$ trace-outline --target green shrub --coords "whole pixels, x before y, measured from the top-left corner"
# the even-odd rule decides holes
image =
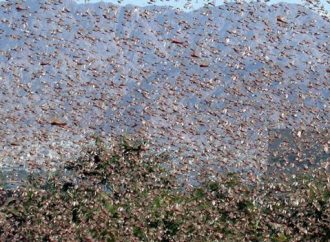
[[[14,191],[0,189],[0,241],[7,241],[167,241],[306,241],[328,241],[330,237],[330,202],[330,179],[326,171],[319,169],[298,173],[284,179],[277,177],[269,178],[247,185],[244,181],[244,174],[227,173],[209,181],[200,182],[200,186],[185,190],[178,186],[176,178],[163,167],[167,160],[159,157],[148,157],[143,154],[143,143],[132,143],[128,140],[123,140],[114,149],[107,149],[99,140],[97,149],[87,151],[79,160],[67,164],[66,168],[72,172],[73,176],[63,178],[60,172],[47,177],[31,176],[25,185]]]

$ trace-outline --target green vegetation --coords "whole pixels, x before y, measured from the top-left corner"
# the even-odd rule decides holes
[[[66,168],[76,175],[71,178],[65,177],[59,172],[48,177],[31,176],[25,185],[14,191],[0,189],[0,241],[7,241],[211,241],[330,241],[330,178],[326,171],[314,170],[284,178],[279,177],[247,184],[244,180],[244,175],[230,173],[219,176],[217,180],[201,182],[199,187],[187,189],[178,186],[176,177],[161,167],[165,158],[143,156],[143,143],[131,143],[127,140],[123,140],[114,148],[108,149],[98,140],[96,149],[88,150],[82,158],[68,164]]]

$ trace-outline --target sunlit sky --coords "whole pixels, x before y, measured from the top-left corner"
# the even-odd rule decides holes
[[[184,0],[152,0],[154,1],[148,0],[123,0],[121,4],[123,5],[130,4],[141,6],[144,6],[151,5],[147,3],[152,1],[152,4],[161,5],[169,5],[178,8],[183,8],[186,3],[189,2],[191,3],[191,9],[196,9],[201,7],[207,2],[211,2],[215,4],[215,5],[219,5],[223,3],[225,1],[221,0],[207,0],[209,1],[201,0],[192,0],[188,1]],[[270,3],[277,3],[281,2],[294,3],[302,3],[302,1],[298,0],[270,0],[269,4]],[[327,0],[320,0],[328,11],[330,10],[330,5],[325,1]],[[118,4],[118,0],[101,0],[103,2],[110,2]],[[94,3],[95,2],[100,2],[100,0],[89,0],[88,2]],[[80,3],[84,3],[86,1],[84,0],[76,0],[76,2]]]

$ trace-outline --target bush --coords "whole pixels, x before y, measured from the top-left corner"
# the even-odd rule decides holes
[[[13,191],[1,189],[0,194],[0,241],[154,241],[273,241],[328,241],[330,237],[330,210],[329,206],[330,192],[329,175],[324,171],[317,169],[291,175],[284,180],[279,177],[247,184],[244,179],[244,175],[231,173],[223,174],[213,181],[205,180],[197,187],[183,190],[177,183],[177,179],[170,172],[163,168],[166,161],[163,157],[147,157],[143,155],[144,149],[143,142],[137,143],[124,139],[115,147],[108,150],[100,141],[95,149],[89,150],[77,161],[68,163],[65,167],[75,175],[65,178],[60,172],[47,177],[31,177],[25,185]]]

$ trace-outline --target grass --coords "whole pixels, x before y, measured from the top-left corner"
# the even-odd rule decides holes
[[[156,157],[144,157],[142,143],[131,143],[127,140],[122,140],[115,148],[107,149],[98,139],[96,148],[89,150],[79,160],[67,164],[66,169],[72,170],[75,179],[63,178],[59,172],[48,177],[31,176],[26,184],[15,190],[0,189],[0,241],[181,241],[274,241],[278,242],[291,241],[330,241],[330,178],[326,171],[317,169],[295,174],[284,178],[277,177],[246,185],[244,175],[232,173],[223,174],[213,181],[205,180],[197,187],[185,190],[178,186],[176,177],[163,168],[164,158]]]

